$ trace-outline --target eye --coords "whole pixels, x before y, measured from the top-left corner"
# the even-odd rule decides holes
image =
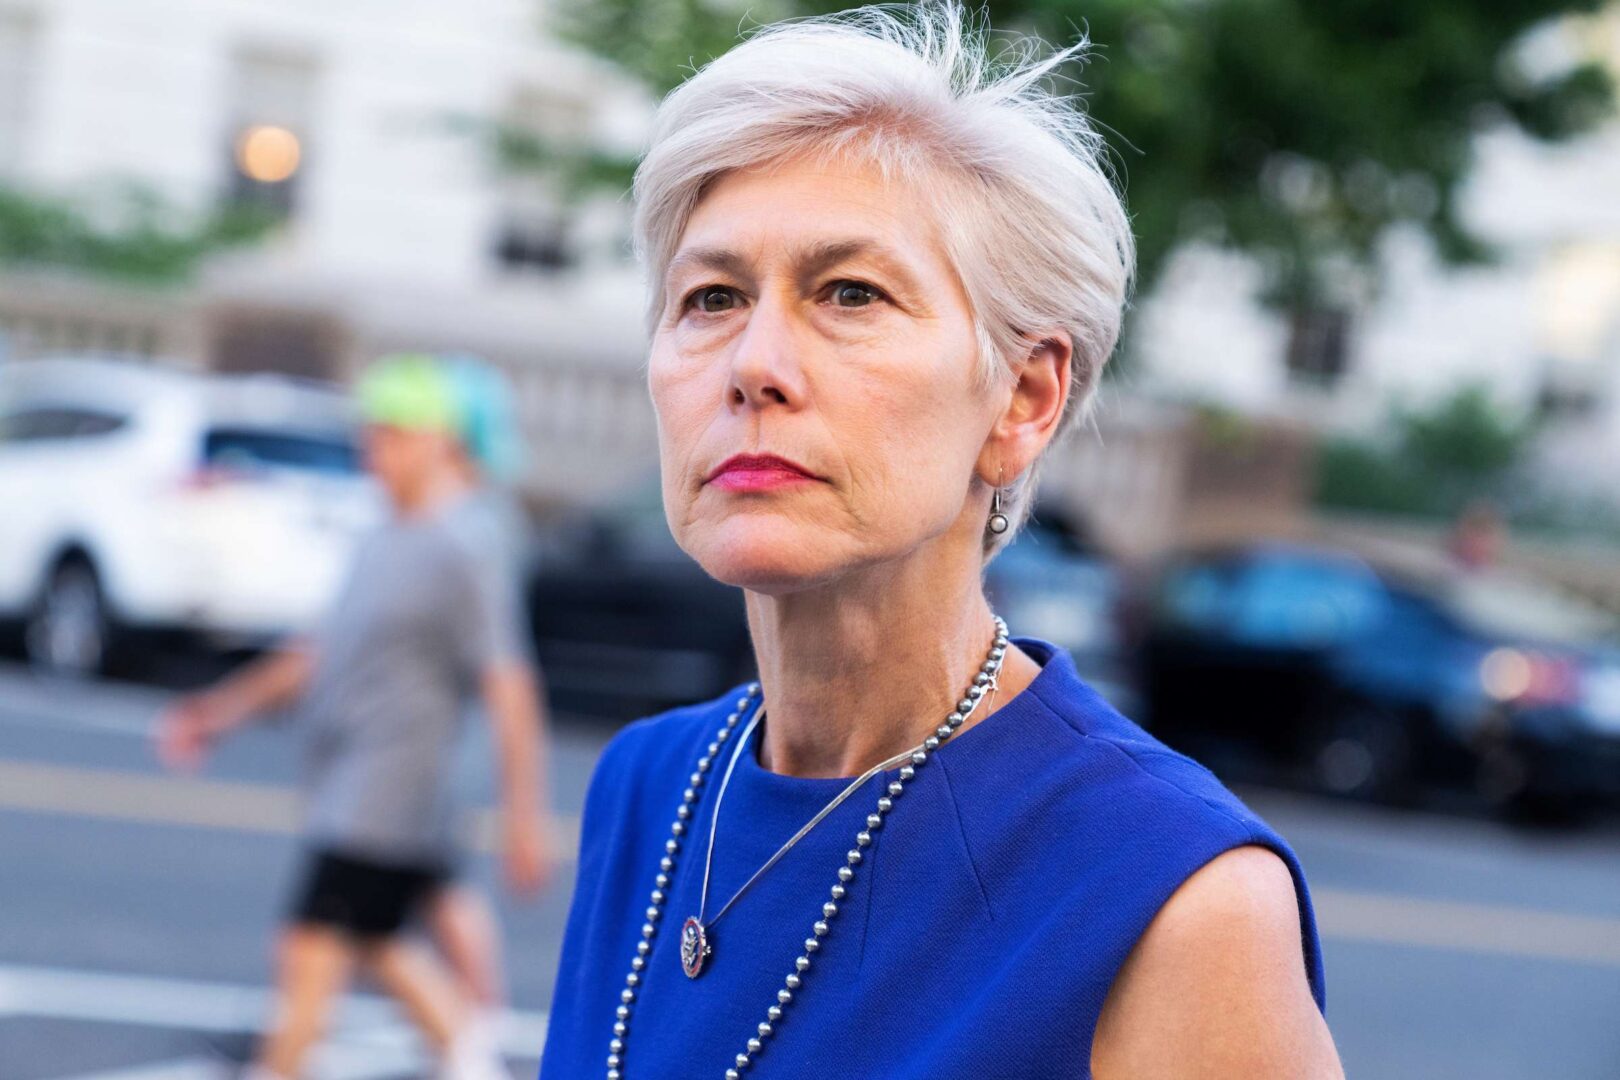
[[[834,282],[831,291],[831,299],[836,306],[849,308],[866,306],[882,298],[882,294],[875,288],[862,282],[850,280]]]
[[[686,306],[707,313],[715,313],[729,310],[737,306],[737,296],[734,290],[725,286],[712,285],[699,288],[687,298]]]

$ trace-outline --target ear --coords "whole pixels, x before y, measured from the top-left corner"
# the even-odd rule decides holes
[[[989,485],[1004,484],[1008,484],[1030,467],[1053,438],[1062,419],[1071,388],[1073,342],[1066,331],[1054,331],[1039,339],[1013,373],[1013,383],[1007,404],[993,426],[979,458],[977,471],[979,478]]]

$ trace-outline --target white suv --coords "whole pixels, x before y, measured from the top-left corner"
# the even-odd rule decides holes
[[[332,595],[358,535],[381,511],[379,495],[360,470],[348,398],[333,386],[269,375],[225,376],[195,374],[142,362],[69,358],[0,365],[0,618],[23,621],[29,658],[41,668],[67,674],[98,673],[128,630],[194,631],[215,645],[259,645],[312,624]]]

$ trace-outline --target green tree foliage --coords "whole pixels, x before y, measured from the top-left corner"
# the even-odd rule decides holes
[[[1209,241],[1255,254],[1268,271],[1270,299],[1295,310],[1343,302],[1331,290],[1352,271],[1374,281],[1376,241],[1389,226],[1405,221],[1424,229],[1449,261],[1479,260],[1488,253],[1458,218],[1457,187],[1470,163],[1471,137],[1485,125],[1513,122],[1537,138],[1561,138],[1587,129],[1613,106],[1613,87],[1599,67],[1579,66],[1553,78],[1531,79],[1515,61],[1515,46],[1533,28],[1561,14],[1595,9],[1603,0],[1494,0],[1488,3],[1417,0],[991,0],[983,9],[996,30],[1035,34],[1051,42],[1070,42],[1086,32],[1094,46],[1091,62],[1077,74],[1091,114],[1108,135],[1139,237],[1142,285],[1147,287],[1171,250],[1189,240]],[[728,47],[749,27],[793,15],[817,14],[849,6],[820,0],[583,0],[560,12],[565,33],[663,91]]]
[[[1317,471],[1317,499],[1321,505],[1351,510],[1443,516],[1453,514],[1473,498],[1504,495],[1501,489],[1534,434],[1534,419],[1509,416],[1496,405],[1483,387],[1472,384],[1427,409],[1392,408],[1383,441],[1343,438],[1330,441],[1321,448]]]
[[[1530,421],[1511,418],[1495,405],[1485,388],[1469,384],[1430,410],[1396,410],[1395,425],[1399,435],[1399,455],[1422,468],[1485,480],[1501,473],[1517,461],[1534,428]]]
[[[153,194],[140,188],[129,188],[110,199],[97,199],[94,205],[0,186],[0,267],[25,268],[49,267],[145,284],[167,284],[185,280],[208,254],[257,240],[278,220],[271,211],[250,206],[229,206],[195,218],[180,215]]]

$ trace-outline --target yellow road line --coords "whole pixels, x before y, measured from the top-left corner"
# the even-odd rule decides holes
[[[1322,934],[1340,939],[1504,955],[1620,968],[1620,918],[1583,915],[1501,905],[1472,903],[1333,889],[1312,889],[1312,897]]]
[[[299,831],[301,803],[298,791],[283,786],[179,776],[149,775],[112,770],[0,761],[0,809],[27,811],[138,823],[245,831],[275,835],[294,835]],[[493,851],[499,837],[498,816],[493,810],[479,810],[472,824],[475,848]],[[563,861],[572,861],[578,848],[579,823],[576,817],[556,818],[555,848]]]

